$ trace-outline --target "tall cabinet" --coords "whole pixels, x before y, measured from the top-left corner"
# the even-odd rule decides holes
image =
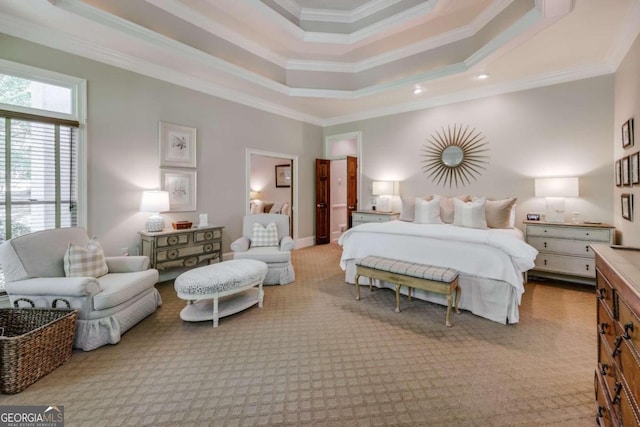
[[[598,351],[594,385],[596,409],[596,418],[600,426],[640,426],[640,350],[640,249],[635,249],[605,245],[593,245],[596,262],[596,278]]]

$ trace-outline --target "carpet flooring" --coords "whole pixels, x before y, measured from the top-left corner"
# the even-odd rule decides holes
[[[341,248],[333,244],[293,251],[296,281],[286,286],[266,286],[264,304],[220,320],[218,329],[212,329],[211,322],[185,323],[178,316],[185,302],[176,298],[172,281],[157,284],[165,303],[159,310],[124,335],[120,343],[89,352],[75,351],[71,360],[17,395],[0,395],[0,405],[64,405],[66,426],[280,426],[587,426],[595,423],[593,375],[596,364],[595,298],[593,287],[546,282],[530,282],[523,297],[519,324],[505,326],[476,316],[466,311],[452,316],[453,328],[444,327],[445,307],[418,300],[403,301],[401,313],[395,313],[395,294],[390,290],[362,288],[362,301],[355,301],[355,287],[346,284],[338,264]]]

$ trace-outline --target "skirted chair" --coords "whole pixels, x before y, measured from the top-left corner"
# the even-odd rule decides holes
[[[268,268],[267,274],[264,280],[263,284],[287,284],[295,280],[295,274],[291,259],[291,251],[294,247],[294,242],[289,233],[289,216],[280,214],[255,214],[244,216],[243,223],[242,236],[231,244],[231,248],[234,253],[234,259],[251,259],[263,261],[267,264]]]
[[[11,303],[21,298],[25,298],[35,303],[36,307],[51,307],[54,300],[65,299],[78,314],[73,346],[86,351],[95,349],[106,344],[114,344],[119,342],[122,334],[156,310],[163,302],[155,286],[159,277],[157,269],[149,269],[149,259],[145,256],[127,256],[105,257],[101,245],[94,239],[90,239],[83,228],[74,227],[46,230],[13,238],[0,245],[0,261],[5,277],[5,287]],[[59,307],[67,308],[63,302]]]

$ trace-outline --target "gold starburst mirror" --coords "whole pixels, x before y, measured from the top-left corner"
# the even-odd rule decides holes
[[[479,175],[488,166],[488,143],[483,135],[475,129],[466,126],[454,124],[452,129],[450,125],[437,131],[428,138],[422,149],[423,164],[422,169],[433,182],[451,187],[454,183],[456,187],[469,183]]]

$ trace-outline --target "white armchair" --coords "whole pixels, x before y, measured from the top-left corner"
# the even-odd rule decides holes
[[[295,244],[289,233],[289,216],[280,214],[256,214],[244,216],[242,236],[231,244],[231,248],[234,253],[234,259],[255,259],[267,263],[268,270],[263,284],[287,284],[295,280],[295,274],[291,259],[291,252]],[[254,241],[254,224],[259,224],[260,227],[268,227],[270,223],[275,223],[277,230],[277,240],[271,245],[264,243],[260,247]]]
[[[37,307],[51,307],[52,301],[58,298],[65,298],[78,313],[76,332],[74,338],[74,347],[89,351],[108,343],[114,344],[120,341],[121,335],[156,310],[162,302],[155,285],[158,280],[158,270],[149,269],[149,258],[144,256],[131,256],[105,257],[108,272],[100,277],[66,277],[63,258],[70,243],[83,247],[90,241],[83,228],[61,228],[37,232],[13,238],[0,245],[0,261],[6,281],[5,287],[11,303],[20,298],[26,298],[34,302]]]

